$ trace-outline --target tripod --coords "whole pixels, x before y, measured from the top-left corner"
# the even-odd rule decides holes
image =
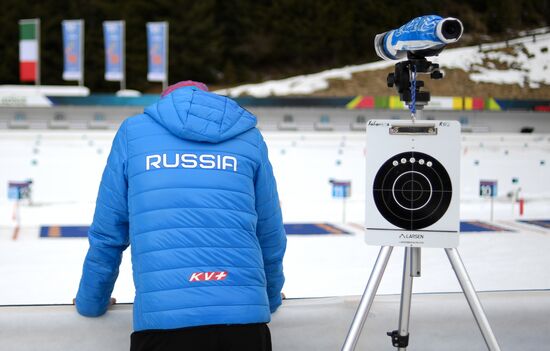
[[[425,56],[437,55],[442,49],[430,50],[414,54],[408,52],[408,60],[397,63],[394,72],[389,74],[387,78],[388,87],[395,87],[400,96],[400,100],[408,104],[411,111],[412,122],[415,123],[417,109],[421,112],[424,106],[430,102],[430,92],[421,89],[425,86],[423,81],[416,80],[416,73],[429,73],[431,79],[439,79],[443,78],[438,65],[426,60]],[[409,343],[409,322],[412,292],[413,277],[419,277],[421,273],[421,247],[405,247],[404,264],[400,305],[400,313],[398,329],[386,334],[391,337],[392,345],[400,351],[405,351]],[[382,246],[343,346],[342,351],[354,351],[357,343],[393,249],[393,246]],[[490,351],[501,351],[466,269],[456,248],[444,248],[447,256],[456,275],[487,346]],[[419,129],[420,134],[426,132]]]
[[[413,277],[419,277],[421,272],[421,248],[405,247],[405,253],[401,295],[399,324],[398,329],[388,333],[392,340],[392,344],[400,351],[405,351],[409,341],[409,323]],[[355,350],[360,334],[366,320],[393,249],[393,246],[383,246],[380,251],[346,339],[342,351],[350,351]],[[445,251],[459,282],[489,351],[501,351],[476,292],[458,252],[456,248],[446,248]]]

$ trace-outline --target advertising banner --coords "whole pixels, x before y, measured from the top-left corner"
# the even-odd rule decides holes
[[[84,42],[84,20],[64,20],[62,23],[63,47],[64,53],[64,62],[63,79],[69,81],[83,81],[83,64],[84,56],[83,58]]]
[[[148,81],[163,82],[167,80],[168,43],[168,22],[149,22],[146,24],[147,32],[148,60],[148,72],[147,77]]]
[[[125,21],[105,21],[103,24],[105,51],[105,79],[108,81],[123,81],[125,72],[124,66],[125,64],[125,56],[124,58],[125,50]]]

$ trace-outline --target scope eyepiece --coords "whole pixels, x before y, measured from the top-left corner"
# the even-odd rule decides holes
[[[459,40],[462,35],[464,29],[461,21],[455,18],[450,17],[442,20],[437,24],[436,29],[436,35],[442,42],[446,44],[453,43]]]

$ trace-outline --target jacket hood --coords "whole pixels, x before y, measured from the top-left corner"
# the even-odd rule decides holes
[[[255,127],[257,122],[256,117],[229,98],[201,90],[193,86],[179,88],[162,98],[158,102],[147,107],[144,112],[162,125],[173,134],[183,139],[202,142],[218,143],[229,139]]]

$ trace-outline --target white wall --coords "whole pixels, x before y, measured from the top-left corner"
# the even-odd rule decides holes
[[[109,129],[116,129],[125,118],[143,112],[143,106],[56,106],[45,108],[26,108],[4,107],[0,108],[0,130],[4,129],[13,128],[13,121],[16,117],[23,118],[27,128],[36,129],[60,128],[60,123],[64,128],[85,130],[90,127],[90,123],[98,123]],[[264,130],[277,131],[285,116],[289,115],[293,117],[295,126],[301,131],[313,131],[316,123],[320,122],[321,116],[328,116],[330,124],[334,130],[345,132],[350,130],[350,125],[355,122],[358,116],[362,116],[367,119],[409,119],[410,113],[406,110],[376,110],[372,109],[354,110],[338,107],[246,107],[258,117],[260,127]],[[422,119],[459,120],[466,130],[485,131],[496,133],[519,133],[523,127],[533,127],[536,133],[550,133],[550,113],[529,111],[443,111],[425,110]],[[54,119],[61,119],[61,122],[55,121],[52,125]],[[99,122],[93,120],[100,118]]]

